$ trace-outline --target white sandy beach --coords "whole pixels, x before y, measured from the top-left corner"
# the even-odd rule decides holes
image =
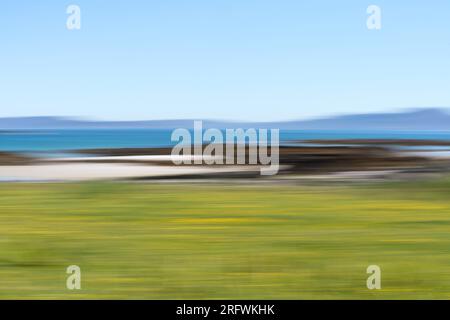
[[[95,163],[57,163],[55,164],[25,165],[13,166],[0,166],[0,181],[74,181],[91,180],[114,179],[132,179],[149,177],[176,176],[199,174],[242,172],[247,171],[247,172],[259,170],[258,167],[239,166],[225,167],[189,166],[164,166],[131,164]]]
[[[131,161],[136,162],[143,161],[147,162],[152,161],[165,161],[169,162],[180,161],[193,161],[201,159],[202,160],[207,160],[222,159],[222,157],[207,156],[199,155],[201,156],[191,155],[132,155],[128,156],[105,156],[83,157],[77,157],[55,158],[51,158],[47,160],[52,161],[64,162],[83,161],[83,162],[90,161]]]

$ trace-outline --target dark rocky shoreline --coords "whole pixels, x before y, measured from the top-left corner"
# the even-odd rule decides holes
[[[0,165],[4,166],[11,165],[27,165],[36,163],[36,160],[30,157],[25,156],[14,153],[8,152],[0,152]]]
[[[336,174],[359,173],[368,173],[373,176],[379,172],[392,172],[385,175],[388,180],[399,173],[403,176],[410,177],[426,176],[430,174],[439,175],[450,174],[450,156],[438,157],[423,151],[420,155],[394,146],[412,146],[416,147],[433,146],[450,146],[450,141],[398,140],[324,140],[302,141],[303,145],[293,146],[279,146],[279,161],[280,169],[276,177],[270,177],[268,179],[322,176],[328,176]],[[81,155],[70,159],[36,158],[25,155],[7,152],[0,152],[0,166],[24,166],[42,164],[50,165],[66,163],[119,164],[148,166],[175,167],[175,165],[167,156],[171,154],[173,148],[106,148],[102,149],[74,150],[70,153]],[[217,176],[228,178],[262,178],[258,170],[236,173],[221,173],[217,170]],[[221,164],[208,165],[201,165],[185,164],[176,167],[198,167],[221,168],[229,166]],[[215,173],[207,174],[193,174],[196,177],[216,177]],[[164,156],[160,158],[151,159],[151,156]],[[247,145],[246,155],[250,151]]]
[[[450,146],[450,142],[442,141],[420,141],[410,140],[406,141],[388,140],[335,140],[336,146],[330,145],[330,140],[313,141],[317,146],[280,146],[279,153],[279,163],[283,168],[279,174],[318,174],[349,171],[403,170],[428,171],[432,170],[445,171],[450,171],[450,159],[437,159],[394,150],[390,146],[402,145],[417,146],[433,145],[438,146]],[[115,149],[106,149],[77,150],[81,154],[87,154],[101,156],[128,156],[151,155],[170,155],[172,148],[123,148]],[[172,165],[169,161],[164,165]],[[157,163],[163,166],[164,163]]]

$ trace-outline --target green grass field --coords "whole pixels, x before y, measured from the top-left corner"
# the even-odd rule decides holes
[[[110,183],[51,184],[0,184],[0,298],[63,299],[105,298],[122,299],[407,299],[450,299],[450,180],[434,182],[398,183],[367,186],[241,186]],[[82,274],[82,289],[77,291],[66,290],[66,267],[74,264],[80,266]],[[373,263],[382,268],[382,290],[368,290],[366,286],[366,268]]]

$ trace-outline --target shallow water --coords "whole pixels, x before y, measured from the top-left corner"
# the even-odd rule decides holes
[[[91,129],[87,130],[50,130],[28,131],[0,133],[0,150],[5,151],[28,152],[67,152],[68,150],[83,149],[106,148],[131,148],[154,147],[169,147],[178,143],[171,141],[172,130],[158,129]],[[282,144],[291,144],[295,141],[302,140],[327,139],[417,139],[440,140],[450,140],[450,131],[432,132],[425,132],[383,131],[373,132],[351,131],[282,130],[280,133],[280,139]]]

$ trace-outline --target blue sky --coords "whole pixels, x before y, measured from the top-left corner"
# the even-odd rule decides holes
[[[333,114],[391,111],[413,107],[450,107],[450,0],[398,0],[394,1],[328,0],[174,0],[128,1],[74,0],[70,2],[54,0],[28,1],[16,0],[1,3],[0,11],[0,116],[26,116],[47,115],[82,116],[100,119],[159,119],[178,118],[256,120],[302,119]],[[366,29],[367,7],[373,3],[382,9],[382,29],[378,31]],[[76,3],[81,9],[81,30],[70,31],[66,29],[66,7]]]

